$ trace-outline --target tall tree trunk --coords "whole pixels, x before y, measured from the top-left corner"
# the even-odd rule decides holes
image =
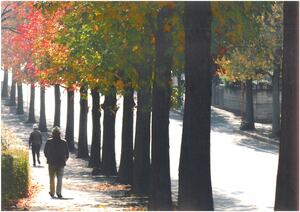
[[[82,86],[80,89],[80,110],[79,129],[78,149],[78,152],[77,157],[80,158],[88,158],[89,156],[88,146],[87,137],[87,124],[88,104],[88,99],[87,88],[86,86]]]
[[[179,184],[178,205],[180,210],[213,210],[213,203],[210,164],[210,136],[211,94],[211,75],[210,71],[211,59],[210,45],[211,33],[210,33],[212,17],[210,7],[210,2],[185,2],[185,21],[184,23],[186,36],[185,39],[185,63],[186,95],[184,115],[182,140],[179,169]]]
[[[272,132],[273,136],[279,136],[280,130],[280,89],[280,67],[278,64],[276,68],[274,71],[272,79],[272,95],[273,99],[272,104]]]
[[[12,72],[12,81],[11,86],[10,97],[10,101],[9,105],[12,106],[16,106],[16,82],[14,78],[14,72]]]
[[[121,159],[119,168],[117,181],[120,183],[125,184],[132,184],[133,178],[133,108],[135,105],[133,96],[134,92],[132,88],[127,88],[125,93],[123,97],[124,97],[123,106],[123,113],[122,134],[122,140]]]
[[[4,78],[2,86],[1,98],[4,99],[2,98],[7,98],[8,96],[8,70],[4,68]]]
[[[149,191],[150,175],[150,130],[151,108],[151,88],[150,79],[152,75],[151,69],[147,70],[143,69],[139,69],[141,82],[149,82],[147,83],[142,83],[140,89],[137,93],[137,102],[136,125],[135,137],[134,156],[133,177],[132,192],[137,195],[142,196],[148,195]]]
[[[35,86],[33,82],[31,85],[30,99],[29,112],[28,121],[26,122],[30,123],[34,123],[36,122],[35,117]]]
[[[171,193],[169,151],[169,115],[171,91],[170,85],[171,79],[171,74],[172,56],[170,53],[170,48],[172,45],[171,32],[165,32],[164,27],[168,19],[171,15],[173,9],[167,8],[162,8],[158,15],[158,27],[156,39],[156,52],[155,69],[153,89],[152,116],[152,141],[151,162],[150,185],[149,208],[151,210],[171,210],[172,206]]]
[[[243,124],[245,117],[245,100],[244,102],[245,98],[244,99],[245,95],[245,83],[243,82],[241,82],[240,87],[241,87],[240,96],[240,109],[241,121]]]
[[[93,123],[92,136],[91,153],[89,163],[89,167],[98,168],[100,168],[101,162],[101,125],[100,121],[101,115],[100,101],[100,97],[99,93],[96,89],[92,89],[94,90],[91,90],[93,106],[92,109],[92,121]]]
[[[75,149],[74,144],[74,90],[72,90],[69,88],[68,87],[67,94],[67,116],[66,129],[65,138],[67,142],[69,150],[72,151],[76,150]]]
[[[39,130],[42,132],[47,132],[46,114],[45,111],[45,87],[41,85],[40,90],[40,113],[39,126]]]
[[[108,95],[105,96],[105,100],[103,104],[102,105],[102,109],[104,110],[103,131],[103,138],[102,155],[102,159],[101,168],[102,174],[109,176],[110,175],[116,175],[117,173],[116,167],[115,150],[115,121],[117,109],[116,102],[116,94],[114,91],[112,94]]]
[[[23,101],[23,95],[22,82],[18,82],[17,84],[18,96],[17,113],[18,114],[24,114]]]
[[[246,101],[245,108],[246,106],[245,112],[245,116],[242,122],[241,121],[241,125],[240,129],[243,130],[253,130],[255,129],[254,122],[254,117],[253,100],[253,93],[252,84],[252,80],[246,80]]]
[[[283,69],[282,76],[283,74],[282,103],[282,128],[280,138],[279,161],[277,179],[276,189],[275,210],[283,211],[284,210],[290,211],[292,210],[299,211],[299,2],[284,2],[284,21],[283,64]]]
[[[56,126],[60,127],[60,115],[61,107],[60,90],[60,86],[59,84],[55,84],[54,88],[55,92],[55,105],[54,122],[54,126]]]

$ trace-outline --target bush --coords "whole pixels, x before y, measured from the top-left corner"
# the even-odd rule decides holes
[[[24,148],[17,148],[10,145],[9,149],[2,150],[1,161],[1,176],[2,174],[1,183],[1,210],[6,209],[10,207],[17,202],[18,199],[26,197],[28,195],[29,183],[29,160],[28,151]],[[1,140],[5,140],[2,136]]]

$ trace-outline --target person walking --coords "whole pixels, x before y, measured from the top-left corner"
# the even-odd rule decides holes
[[[49,193],[52,198],[54,198],[55,190],[55,176],[57,177],[56,192],[56,194],[58,198],[62,198],[62,180],[64,171],[64,167],[69,157],[69,152],[67,144],[65,140],[61,139],[59,126],[58,128],[57,126],[53,128],[52,133],[52,139],[47,140],[44,150],[44,154],[47,159],[48,167],[50,182],[50,191]]]
[[[33,126],[33,132],[31,132],[29,140],[29,149],[31,146],[32,152],[33,162],[33,166],[36,166],[36,157],[37,155],[37,160],[40,165],[40,150],[42,143],[42,135],[40,131],[38,130],[38,126],[39,125],[35,124]]]

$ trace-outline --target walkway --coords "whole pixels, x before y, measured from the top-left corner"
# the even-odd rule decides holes
[[[102,176],[91,176],[91,168],[87,168],[88,161],[77,159],[75,154],[71,154],[66,166],[63,183],[63,189],[62,193],[64,198],[60,199],[56,198],[52,199],[49,195],[49,182],[48,171],[45,157],[41,149],[41,166],[33,167],[31,152],[29,149],[31,176],[34,184],[35,184],[39,187],[38,192],[34,197],[31,202],[29,210],[34,211],[46,210],[49,211],[64,211],[95,210],[104,209],[108,211],[113,210],[144,210],[145,200],[138,198],[126,195],[130,187],[123,185],[114,184],[114,178],[109,178]],[[21,115],[15,115],[15,107],[7,107],[2,104],[1,107],[1,121],[19,138],[23,140],[25,145],[28,145],[28,137],[32,129],[32,124],[27,124],[23,122],[25,120],[25,116]],[[49,135],[43,133],[43,142],[42,150],[46,140]]]

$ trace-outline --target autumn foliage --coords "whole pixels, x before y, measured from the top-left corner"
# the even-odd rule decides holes
[[[144,64],[149,56],[154,54],[155,44],[156,19],[160,8],[167,7],[175,9],[182,13],[182,5],[171,2],[162,2],[158,3],[148,2],[139,3],[133,2],[112,2],[29,2],[2,2],[2,6],[9,8],[9,15],[14,15],[13,19],[9,18],[5,21],[6,25],[13,26],[15,30],[2,30],[2,63],[14,71],[18,80],[27,83],[38,83],[42,85],[48,85],[59,84],[76,89],[86,83],[92,88],[97,87],[103,93],[109,93],[112,86],[122,93],[125,86],[139,88],[139,82],[137,76],[136,64]],[[182,24],[180,19],[174,15],[164,26],[164,32],[172,31],[178,42],[174,42],[178,54],[183,54],[183,45]],[[182,67],[182,56],[174,55],[175,67]]]

